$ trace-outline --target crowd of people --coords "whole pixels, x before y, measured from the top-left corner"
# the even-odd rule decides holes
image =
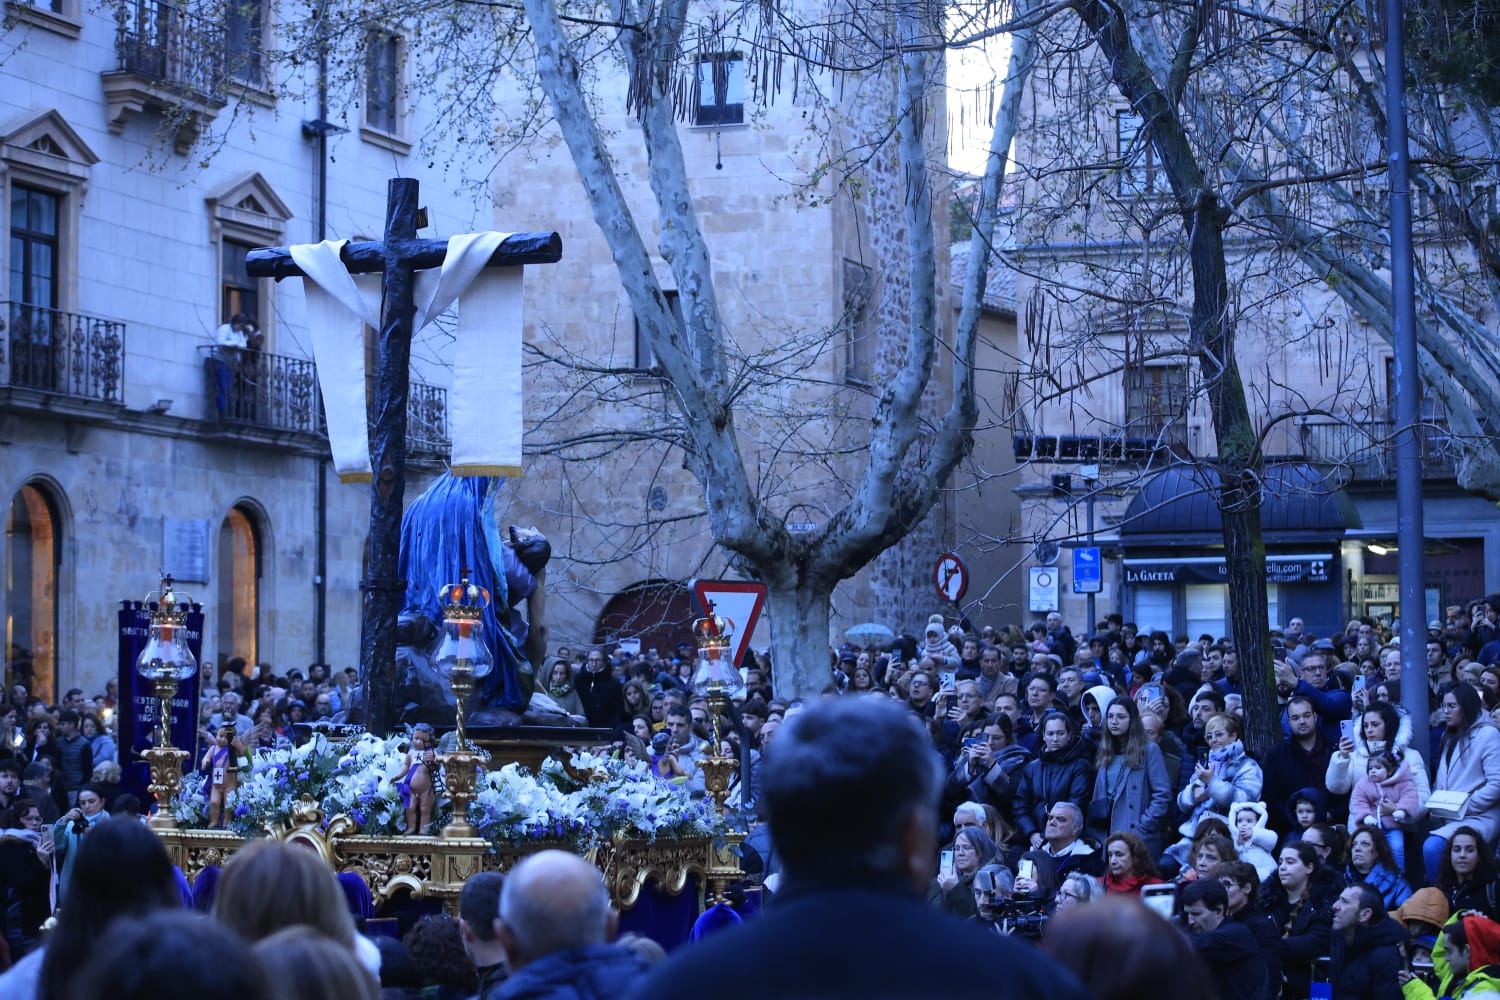
[[[1494,982],[1500,934],[1495,848],[1500,826],[1500,594],[1431,621],[1418,682],[1429,692],[1429,714],[1413,720],[1400,704],[1403,664],[1399,641],[1372,620],[1352,620],[1336,635],[1313,635],[1297,617],[1270,635],[1283,738],[1268,754],[1247,752],[1239,663],[1230,640],[1144,631],[1114,615],[1078,637],[1055,613],[1027,628],[978,629],[932,617],[921,640],[904,636],[882,651],[844,647],[836,653],[829,695],[864,692],[903,704],[923,728],[945,774],[941,808],[945,845],[926,895],[931,906],[1062,953],[1050,939],[1056,917],[1121,898],[1136,898],[1178,924],[1223,996],[1306,998],[1327,983],[1336,997],[1464,995],[1466,976]],[[1453,961],[1454,942],[1471,940],[1469,966]]]
[[[505,878],[475,877],[465,887],[460,920],[421,921],[401,942],[357,933],[340,893],[339,918],[321,914],[292,885],[339,884],[314,856],[260,860],[278,844],[240,852],[209,905],[174,881],[170,893],[148,885],[159,860],[125,831],[144,831],[133,798],[110,788],[112,689],[91,700],[74,690],[56,707],[17,687],[1,711],[19,737],[0,750],[0,884],[5,888],[4,933],[11,963],[0,996],[91,996],[84,983],[109,983],[110,996],[145,990],[153,962],[193,964],[178,951],[106,927],[115,916],[137,925],[147,909],[210,910],[209,918],[173,914],[183,938],[231,956],[218,972],[241,977],[249,996],[370,996],[385,988],[492,998],[686,994],[731,947],[785,954],[810,995],[855,995],[857,983],[882,982],[887,996],[1038,995],[1013,971],[999,986],[981,964],[1005,952],[1013,970],[1042,970],[1050,994],[1130,997],[1169,968],[1189,996],[1345,998],[1477,995],[1500,986],[1500,594],[1431,623],[1418,682],[1430,693],[1427,718],[1411,719],[1399,701],[1405,667],[1398,641],[1373,620],[1351,620],[1339,634],[1315,636],[1296,618],[1272,631],[1282,741],[1265,753],[1246,750],[1239,664],[1228,639],[1141,630],[1114,616],[1077,637],[1058,614],[1023,629],[930,619],[921,638],[901,636],[878,650],[845,645],[831,655],[824,696],[806,702],[776,697],[771,661],[759,655],[745,669],[732,727],[717,735],[750,766],[758,819],[751,824],[742,866],[766,896],[765,915],[686,947],[664,964],[652,941],[613,942],[614,918],[594,867],[563,853],[540,854]],[[540,688],[565,711],[614,732],[618,752],[700,792],[702,758],[712,751],[709,706],[692,688],[692,647],[666,652],[562,648],[537,674]],[[291,725],[311,716],[337,717],[352,678],[315,668],[278,677],[266,667],[227,670],[204,690],[204,739],[262,748],[292,738]],[[948,955],[942,966],[870,946],[869,918],[900,926],[910,947]],[[308,949],[298,965],[335,978],[342,992],[287,992],[285,963],[264,961]],[[101,877],[98,844],[117,857],[141,855],[139,881],[121,894],[119,865]],[[274,886],[273,902],[236,901],[235,885]],[[823,960],[845,947],[869,962],[857,969]],[[740,993],[777,993],[775,983],[742,976]],[[142,955],[132,968],[110,967],[128,940]],[[246,922],[256,905],[305,908]]]

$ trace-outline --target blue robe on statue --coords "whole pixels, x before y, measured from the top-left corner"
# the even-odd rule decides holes
[[[471,582],[488,590],[492,599],[484,614],[484,638],[495,664],[490,674],[479,682],[471,702],[470,718],[478,725],[487,724],[484,717],[497,709],[507,712],[523,712],[527,697],[519,681],[522,670],[531,671],[524,649],[529,624],[514,608],[535,591],[536,579],[515,547],[505,541],[496,522],[495,505],[501,480],[483,477],[455,477],[444,473],[409,505],[402,521],[398,575],[408,583],[403,617],[423,615],[441,629],[443,586],[458,581],[467,566]],[[544,553],[537,569],[546,562]]]

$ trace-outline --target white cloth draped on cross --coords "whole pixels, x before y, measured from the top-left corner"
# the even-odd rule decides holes
[[[451,236],[442,268],[415,272],[413,336],[457,300],[457,341],[447,407],[453,475],[521,476],[522,437],[522,266],[486,267],[486,263],[509,234],[488,232]],[[381,274],[351,275],[339,258],[344,240],[291,246],[290,255],[302,271],[313,353],[324,403],[331,452],[337,474],[342,482],[369,482],[372,477],[366,396],[365,327],[380,327]]]

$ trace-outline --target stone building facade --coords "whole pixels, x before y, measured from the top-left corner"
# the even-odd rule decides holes
[[[367,88],[335,95],[322,125],[305,68],[274,66],[264,57],[290,8],[242,2],[228,22],[199,20],[185,8],[152,22],[146,4],[12,3],[0,39],[0,227],[0,272],[8,276],[0,314],[0,491],[8,513],[0,553],[7,571],[0,616],[5,626],[8,677],[30,675],[37,693],[52,701],[71,686],[97,692],[116,668],[116,610],[155,588],[159,569],[172,573],[205,607],[204,655],[220,662],[237,655],[285,669],[322,659],[340,667],[358,662],[361,563],[368,529],[368,487],[340,485],[329,468],[299,283],[248,279],[242,255],[247,247],[317,241],[322,218],[329,238],[381,233],[388,176],[419,177],[433,229],[444,234],[476,228],[474,199],[456,194],[445,154],[420,147],[427,125],[421,103],[402,93],[397,35],[370,36]],[[445,452],[441,384],[446,373],[440,342],[418,348],[412,442],[430,460]],[[216,331],[237,312],[253,318],[263,336],[259,352],[241,352],[225,367],[213,358]],[[319,192],[320,155],[327,181]]]

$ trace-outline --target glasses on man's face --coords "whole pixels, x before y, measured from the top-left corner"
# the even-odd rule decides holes
[[[1066,900],[1077,901],[1084,901],[1082,896],[1070,890],[1064,889],[1060,889],[1055,896],[1055,902],[1061,903]]]

